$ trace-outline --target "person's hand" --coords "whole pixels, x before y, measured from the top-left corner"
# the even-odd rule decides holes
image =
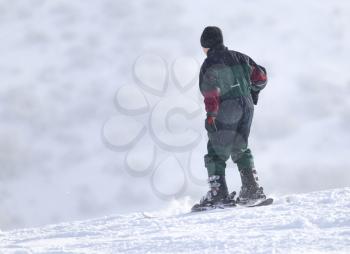
[[[257,105],[259,97],[259,91],[255,91],[251,90],[251,94],[254,105]]]
[[[216,121],[216,117],[214,116],[207,116],[205,127],[206,127],[207,131],[211,133],[212,132],[216,132],[217,130],[216,122],[214,121]]]
[[[215,124],[216,117],[214,116],[208,116],[207,119],[208,124],[213,125],[211,124]]]

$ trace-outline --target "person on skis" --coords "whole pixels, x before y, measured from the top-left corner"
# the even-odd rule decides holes
[[[259,92],[266,86],[267,81],[267,77],[265,68],[257,64],[247,55],[231,50],[224,46],[222,31],[218,27],[210,26],[205,28],[201,36],[200,41],[203,50],[207,56],[202,65],[200,70],[199,83],[199,87],[204,99],[205,107],[207,114],[205,125],[208,134],[207,153],[204,157],[205,166],[208,172],[208,181],[210,189],[205,196],[201,199],[200,203],[195,205],[192,210],[199,210],[218,205],[233,205],[237,202],[244,204],[253,200],[265,199],[263,188],[259,186],[253,158],[252,152],[248,147],[248,139],[252,122],[254,107],[257,104]],[[225,178],[225,174],[226,162],[230,156],[235,164],[237,164],[241,178],[242,184],[238,199],[234,200],[235,192],[229,194]]]

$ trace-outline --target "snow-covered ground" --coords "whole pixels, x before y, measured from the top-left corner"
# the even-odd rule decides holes
[[[170,127],[191,128],[197,131],[199,143],[189,152],[171,151],[155,138],[165,129],[156,118],[154,122],[156,133],[149,132],[149,115],[163,118],[161,111],[141,110],[146,98],[150,106],[158,105],[158,109],[192,100],[198,95],[196,78],[188,91],[186,84],[197,76],[198,67],[191,60],[201,63],[204,57],[199,44],[199,36],[206,25],[217,25],[223,29],[226,46],[248,54],[269,71],[269,85],[261,95],[255,116],[250,142],[262,184],[267,192],[277,196],[331,188],[350,187],[350,133],[350,74],[349,70],[350,48],[350,2],[343,0],[270,1],[249,0],[226,1],[150,0],[0,0],[0,230],[6,230],[116,214],[162,209],[174,198],[192,197],[196,201],[208,190],[205,182],[206,172],[203,161],[206,138],[203,126],[204,115],[202,101],[194,100],[195,106],[201,109],[190,119],[176,116],[169,121]],[[132,128],[130,118],[144,126],[145,138],[129,151],[111,149],[110,143],[119,142]],[[171,74],[165,96],[158,97],[137,84],[132,71],[145,75],[142,81],[161,81],[165,73]],[[237,169],[229,162],[227,173],[231,191],[240,188]],[[133,66],[137,58],[146,52],[163,58],[156,64],[141,57],[139,65]],[[140,117],[121,109],[121,104],[142,113]],[[157,230],[151,221],[135,219],[135,223],[147,223]],[[174,135],[167,142],[185,140]],[[171,218],[190,223],[190,218]],[[111,222],[118,224],[123,217]]]
[[[24,254],[37,253],[47,254],[54,253],[66,254],[81,253],[87,254],[144,253],[236,253],[293,253],[297,254],[324,253],[350,253],[350,188],[338,189],[302,194],[277,197],[275,203],[269,207],[247,208],[239,207],[200,213],[188,213],[188,202],[174,202],[167,211],[154,213],[136,213],[128,215],[113,216],[90,220],[59,224],[42,227],[10,231],[0,234],[0,253],[5,254],[19,253]]]

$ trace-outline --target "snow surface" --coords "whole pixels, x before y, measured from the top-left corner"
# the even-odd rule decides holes
[[[190,196],[196,201],[208,190],[205,183],[206,173],[203,161],[206,139],[203,124],[204,115],[202,102],[197,104],[203,111],[190,122],[175,118],[173,122],[199,130],[203,138],[191,155],[190,166],[184,170],[177,163],[188,163],[181,153],[164,151],[158,147],[153,150],[149,144],[151,137],[146,137],[127,154],[109,149],[100,137],[106,120],[120,119],[122,114],[115,104],[115,96],[118,89],[126,86],[129,93],[138,94],[132,72],[135,59],[145,52],[160,55],[168,63],[167,67],[146,63],[135,71],[149,70],[152,75],[158,70],[160,77],[144,77],[158,80],[177,58],[193,59],[200,64],[205,57],[199,45],[200,34],[206,25],[216,25],[222,27],[227,47],[249,54],[260,64],[266,67],[269,75],[269,85],[262,94],[256,111],[250,140],[261,182],[267,193],[279,195],[349,186],[350,180],[350,112],[350,74],[349,70],[350,48],[350,0],[310,0],[306,1],[284,0],[251,0],[223,1],[153,0],[0,0],[0,224],[1,230],[38,226],[66,221],[147,210],[157,210],[167,206],[171,199]],[[240,186],[236,167],[229,162],[227,172],[230,190],[237,190]],[[188,60],[185,70],[175,67],[175,73],[183,83],[197,74]],[[142,96],[136,96],[126,101],[119,99],[119,103],[134,108],[147,105]],[[186,98],[172,82],[166,96],[181,102]],[[153,162],[148,160],[156,150],[158,162],[144,172],[141,166]],[[196,82],[193,91],[186,92],[188,98],[195,98],[197,89]],[[109,121],[118,139],[122,136],[114,129],[118,122]],[[132,129],[131,123],[123,121],[124,130]],[[146,126],[149,120],[140,118],[139,123]],[[171,195],[162,196],[155,189]],[[125,167],[126,160],[131,168]]]
[[[41,253],[45,254],[54,253],[82,253],[86,254],[99,253],[202,253],[329,253],[350,253],[350,188],[338,189],[302,194],[277,197],[273,205],[265,207],[250,208],[238,207],[199,213],[188,213],[190,203],[188,199],[175,202],[165,211],[154,213],[136,213],[128,215],[110,216],[97,219],[52,225],[39,228],[24,229],[11,231],[0,234],[0,253]]]

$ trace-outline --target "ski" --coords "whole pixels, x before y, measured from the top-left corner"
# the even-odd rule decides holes
[[[236,207],[236,203],[234,202],[235,203],[223,204],[219,204],[203,206],[197,205],[193,206],[191,210],[191,213],[196,212],[200,212],[209,211],[217,209],[225,209],[229,208]]]
[[[252,207],[267,206],[272,204],[274,200],[273,198],[266,198],[268,199],[264,199],[256,200],[244,203],[240,202],[236,202],[231,204],[218,204],[214,205],[202,206],[196,205],[192,207],[191,212],[192,213],[200,212],[209,211],[217,209],[224,209],[236,207],[237,205],[243,207]]]
[[[267,206],[272,204],[274,200],[273,198],[265,198],[267,199],[262,199],[258,200],[250,201],[244,203],[242,202],[238,202],[236,203],[240,206],[247,207],[252,207]]]

